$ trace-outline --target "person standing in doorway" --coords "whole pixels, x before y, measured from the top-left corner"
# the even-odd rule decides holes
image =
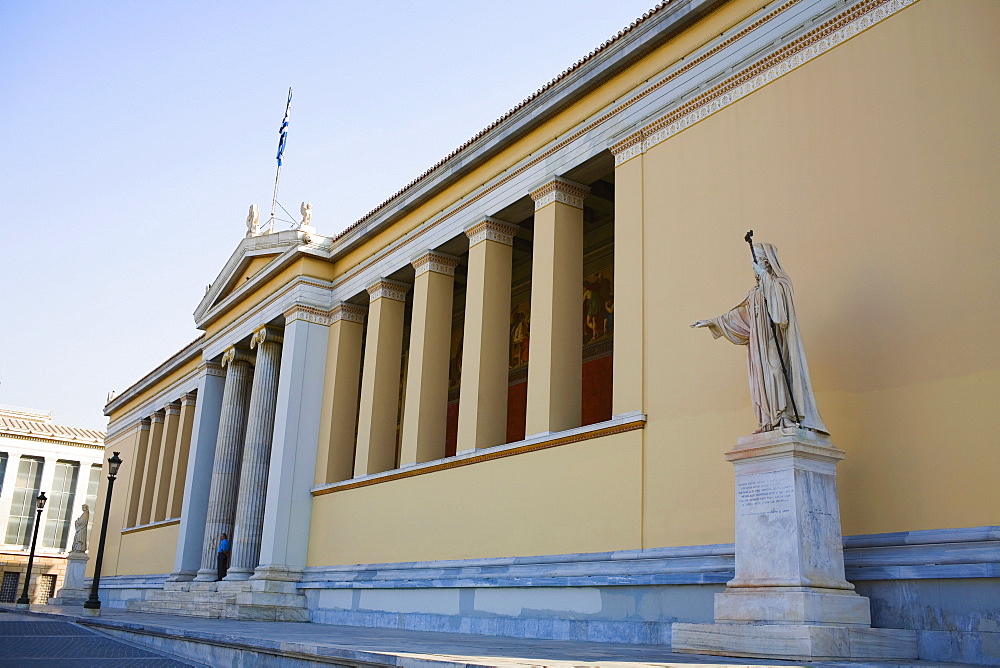
[[[221,580],[226,576],[228,569],[231,549],[230,542],[226,533],[221,533],[217,554],[217,580]]]

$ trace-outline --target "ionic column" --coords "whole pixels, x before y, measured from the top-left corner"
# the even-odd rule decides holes
[[[193,423],[190,440],[189,463],[184,476],[183,497],[180,502],[182,509],[173,571],[168,579],[172,581],[188,581],[194,578],[202,563],[203,548],[205,541],[206,522],[213,475],[213,466],[222,410],[226,372],[220,364],[206,362],[199,368],[197,400],[194,406]]]
[[[359,379],[361,370],[361,355],[364,332],[364,321],[369,307],[345,303],[339,303],[329,313],[329,333],[325,377],[323,390],[317,461],[314,480],[315,484],[345,480],[352,477],[359,401]]]
[[[201,565],[195,581],[214,581],[217,574],[217,551],[219,536],[224,532],[232,538],[234,520],[236,512],[236,500],[253,375],[252,357],[250,352],[232,345],[224,353],[222,362],[227,371],[220,414],[202,549]]]
[[[643,180],[644,158],[640,142],[637,148],[635,144],[614,147],[616,156],[614,205],[615,283],[629,288],[615,292],[615,327],[613,349],[613,380],[612,413],[618,415],[635,411],[644,411],[644,293],[645,278],[644,273],[644,187]]]
[[[450,344],[454,288],[454,275],[459,259],[433,251],[427,251],[412,262],[416,273],[414,290],[404,411],[403,415],[400,466],[444,458],[447,424],[447,408]]]
[[[166,514],[167,518],[181,518],[183,496],[195,413],[196,393],[188,393],[183,396],[180,403],[179,427],[175,444],[175,454]]]
[[[146,459],[141,483],[138,525],[145,525],[151,521],[155,491],[156,472],[159,461],[162,443],[163,427],[165,419],[165,411],[161,409],[150,416],[150,429]]]
[[[462,368],[457,441],[459,451],[495,446],[506,442],[506,417],[508,386],[509,340],[512,245],[518,226],[492,218],[487,218],[465,230],[470,242]]]
[[[143,418],[138,426],[136,453],[136,458],[129,468],[131,474],[128,489],[128,497],[126,519],[126,527],[132,527],[138,525],[139,510],[141,503],[142,485],[148,451],[149,436],[151,425],[151,418]]]
[[[156,473],[153,509],[151,521],[163,521],[167,518],[168,501],[172,487],[172,477],[175,457],[181,407],[179,402],[174,401],[164,408],[165,418],[160,453],[160,458]]]
[[[535,205],[532,263],[530,359],[528,369],[526,435],[560,431],[580,426],[582,399],[582,358],[581,301],[583,270],[583,200],[590,188],[556,177],[530,193]]]
[[[368,288],[370,302],[361,390],[358,433],[354,472],[355,477],[389,470],[395,467],[396,428],[398,410],[405,297],[409,285],[383,279]]]
[[[259,562],[262,528],[273,432],[282,347],[282,331],[265,325],[255,330],[249,346],[257,351],[236,507],[236,515],[232,538],[232,554],[231,565],[225,580],[247,580]]]

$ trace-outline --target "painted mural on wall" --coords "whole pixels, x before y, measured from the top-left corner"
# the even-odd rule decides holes
[[[583,282],[583,341],[584,345],[598,342],[613,337],[614,326],[613,265],[609,265],[585,275]]]
[[[528,363],[530,338],[530,299],[513,306],[510,313],[509,352],[509,369],[512,371],[526,367]]]

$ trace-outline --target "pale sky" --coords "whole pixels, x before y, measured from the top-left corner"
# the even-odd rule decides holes
[[[0,163],[1,403],[52,411],[57,424],[104,429],[102,410],[108,391],[122,391],[197,336],[191,313],[245,234],[246,208],[257,202],[265,219],[270,206],[279,126],[289,85],[295,92],[279,200],[294,213],[302,200],[313,202],[313,225],[326,236],[342,230],[555,76],[652,7],[656,0],[453,2],[90,1],[0,0],[0,116],[6,129]]]

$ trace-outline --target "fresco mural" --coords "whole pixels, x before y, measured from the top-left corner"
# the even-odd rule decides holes
[[[529,356],[530,324],[530,299],[513,306],[510,313],[509,360],[509,369],[512,371],[527,367]]]
[[[584,345],[600,341],[612,337],[614,325],[613,265],[609,265],[600,269],[585,275],[583,282],[583,341]]]

